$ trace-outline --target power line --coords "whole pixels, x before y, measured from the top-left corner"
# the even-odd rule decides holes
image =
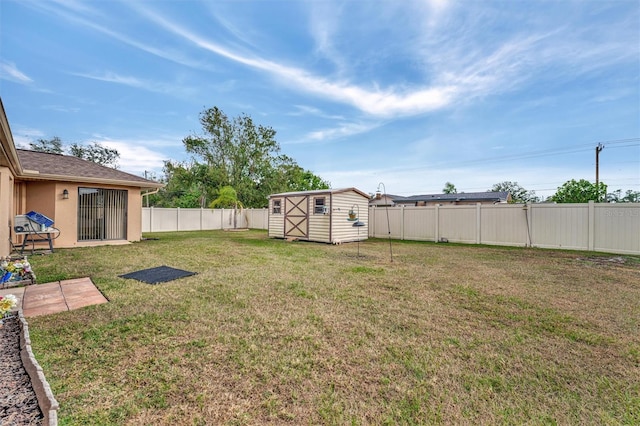
[[[508,154],[500,156],[486,157],[471,160],[461,161],[447,161],[428,164],[412,167],[391,168],[390,171],[403,170],[401,171],[420,170],[427,168],[441,167],[453,164],[457,166],[476,164],[484,164],[509,160],[515,160],[556,155],[561,154],[569,154],[584,151],[588,151],[593,149],[594,144],[601,144],[614,145],[621,144],[621,146],[615,146],[610,148],[625,148],[629,147],[640,146],[640,138],[628,138],[626,139],[621,139],[605,141],[593,142],[586,144],[572,145],[561,148],[554,148],[514,154]]]

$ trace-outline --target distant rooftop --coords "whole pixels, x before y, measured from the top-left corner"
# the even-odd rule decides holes
[[[507,201],[510,192],[502,191],[504,192],[485,192],[465,193],[443,194],[432,194],[416,195],[404,197],[393,198],[393,201],[399,203],[409,203],[433,201]]]

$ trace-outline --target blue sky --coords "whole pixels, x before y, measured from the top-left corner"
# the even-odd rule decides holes
[[[600,153],[600,179],[611,189],[640,190],[640,5],[639,1],[451,1],[441,0],[399,1],[265,0],[215,1],[175,0],[153,1],[0,0],[0,92],[17,146],[26,146],[30,141],[58,136],[67,144],[98,142],[121,152],[120,169],[142,176],[145,170],[161,175],[163,160],[188,161],[181,139],[201,130],[197,115],[206,107],[219,106],[230,118],[246,112],[257,123],[275,128],[282,152],[330,182],[334,188],[354,186],[366,192],[374,192],[382,181],[388,193],[402,195],[439,193],[448,180],[461,192],[485,191],[495,183],[510,180],[545,197],[569,179],[595,180],[595,147],[602,142],[606,148]]]

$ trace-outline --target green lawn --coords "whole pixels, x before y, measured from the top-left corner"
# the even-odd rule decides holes
[[[52,255],[30,257],[40,282],[90,276],[111,303],[29,320],[33,349],[60,404],[59,424],[314,424],[640,424],[640,258],[588,253],[393,241],[393,263],[387,239],[338,246],[268,239],[264,231],[233,232],[211,231],[145,235],[157,238],[126,246],[58,250]],[[153,286],[116,277],[128,272],[164,264],[198,273],[191,277]]]

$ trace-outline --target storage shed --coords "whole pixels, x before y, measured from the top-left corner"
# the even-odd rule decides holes
[[[367,240],[368,236],[368,205],[369,195],[355,188],[331,189],[273,194],[269,196],[269,237],[278,238],[292,238],[303,240],[336,244],[347,242]],[[350,212],[355,214],[350,216]]]

